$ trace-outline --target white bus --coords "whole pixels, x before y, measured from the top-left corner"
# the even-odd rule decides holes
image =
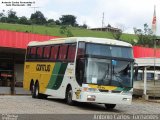
[[[31,91],[33,98],[43,98],[49,96],[53,96],[62,99],[66,99],[66,102],[71,105],[76,101],[81,102],[89,102],[100,103],[105,104],[105,108],[112,109],[118,104],[131,104],[132,99],[133,83],[133,62],[134,62],[132,49],[132,45],[128,43],[116,40],[100,38],[84,37],[72,37],[70,38],[60,38],[42,42],[33,42],[29,43],[27,50],[24,71],[24,80],[23,84],[24,88]]]

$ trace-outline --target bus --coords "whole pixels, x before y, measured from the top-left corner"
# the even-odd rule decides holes
[[[45,98],[48,96],[53,96],[60,99],[65,99],[67,104],[72,105],[76,102],[86,102],[104,104],[107,109],[112,109],[118,104],[131,104],[132,100],[133,84],[133,70],[134,60],[133,56],[132,45],[128,43],[116,40],[102,38],[86,37],[71,37],[67,38],[61,38],[53,39],[46,41],[42,42],[38,42],[34,41],[29,43],[27,49],[25,61],[24,72],[24,78],[23,85],[25,90],[30,90],[33,98]]]

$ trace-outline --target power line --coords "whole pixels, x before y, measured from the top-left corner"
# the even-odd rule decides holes
[[[36,8],[41,8],[39,7],[29,7],[33,9],[34,9],[34,14],[36,12]]]

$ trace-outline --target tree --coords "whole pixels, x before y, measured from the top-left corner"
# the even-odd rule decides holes
[[[1,14],[0,12],[0,18],[3,17],[5,17],[4,12],[5,14],[5,10],[2,10]]]
[[[54,19],[50,19],[46,22],[48,23],[52,23],[55,22]]]
[[[18,22],[20,24],[30,25],[32,23],[28,20],[27,19],[25,16],[23,16],[21,17],[20,18]]]
[[[11,10],[8,11],[8,17],[7,22],[10,23],[18,23],[18,16],[17,18],[16,12],[11,9]]]
[[[73,37],[74,36],[70,30],[69,31],[68,27],[63,25],[64,26],[61,26],[59,31],[60,33],[61,34],[66,35],[68,37]]]
[[[61,24],[59,20],[56,20],[55,23],[56,25],[60,25]]]
[[[4,14],[2,13],[0,13],[0,18],[4,17]]]
[[[6,17],[1,17],[0,21],[4,23],[7,23],[8,18]]]
[[[119,40],[120,40],[120,38],[122,34],[122,30],[117,30],[115,31],[111,31],[112,35],[114,38],[114,39]]]
[[[114,29],[116,30],[112,30],[111,33],[114,39],[119,40],[120,40],[122,34],[125,29],[125,26],[122,24],[120,24],[116,25],[116,28],[111,27],[111,25],[109,23],[107,27],[109,27]]]
[[[57,24],[55,23],[54,19],[49,19],[47,22],[47,26],[51,27]]]
[[[5,10],[1,10],[3,11],[0,13],[0,22],[5,22],[6,24],[8,17],[5,16]]]
[[[152,31],[148,26],[146,23],[145,23],[143,27],[144,27],[142,31],[142,29],[132,28],[134,29],[134,33],[137,35],[138,39],[137,43],[135,44],[140,45],[141,45],[149,47],[153,47],[154,45],[154,40],[156,36],[154,35]]]
[[[38,11],[34,12],[36,13],[31,14],[30,21],[31,19],[32,23],[40,25],[42,25],[46,24],[46,19],[43,14],[42,12]]]
[[[62,25],[68,25],[75,26],[77,22],[76,21],[76,17],[72,15],[62,15],[61,19],[60,17],[59,19]]]
[[[87,29],[88,28],[87,24],[84,23],[81,27]]]

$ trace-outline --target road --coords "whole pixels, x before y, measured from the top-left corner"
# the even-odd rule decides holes
[[[44,100],[42,99],[34,99],[30,97],[32,96],[0,96],[0,113],[3,114],[160,114],[160,103],[149,102],[137,99],[133,100],[133,101],[132,105],[117,105],[115,109],[111,110],[106,110],[102,104],[92,104],[80,103],[75,106],[70,106],[65,103],[64,100],[62,100],[50,98]]]

